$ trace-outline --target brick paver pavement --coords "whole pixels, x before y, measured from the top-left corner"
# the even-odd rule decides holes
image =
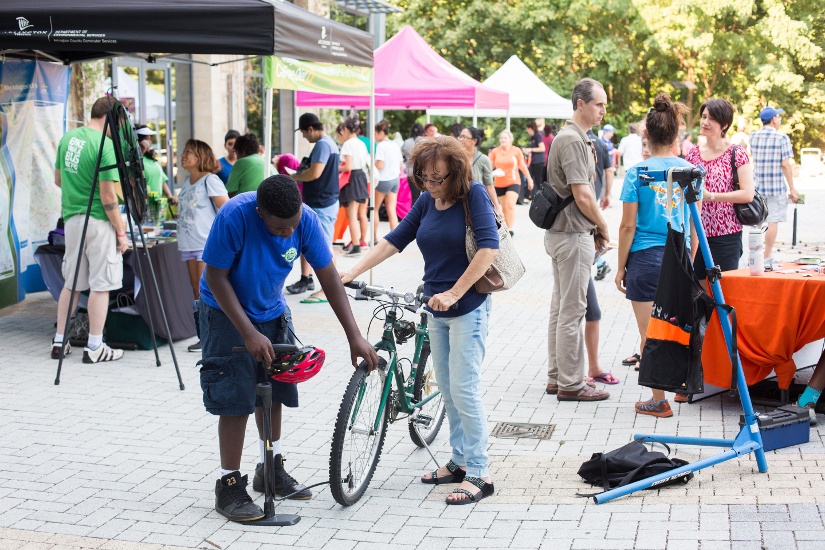
[[[152,351],[128,352],[118,364],[84,365],[78,350],[66,360],[60,386],[53,385],[56,363],[48,358],[48,345],[54,326],[55,303],[46,293],[30,295],[23,304],[0,311],[0,549],[92,548],[133,550],[187,548],[246,550],[287,547],[340,549],[529,548],[811,549],[824,547],[825,455],[820,426],[813,428],[809,444],[768,453],[769,474],[758,474],[750,456],[701,471],[688,485],[643,492],[599,506],[575,494],[594,490],[578,480],[575,470],[591,453],[616,448],[639,432],[732,438],[738,430],[739,406],[736,399],[721,395],[693,405],[676,405],[673,419],[637,418],[631,405],[650,391],[637,385],[635,372],[619,363],[639,344],[630,306],[612,283],[613,273],[597,284],[602,310],[600,363],[623,381],[609,388],[611,399],[598,403],[560,403],[544,393],[546,362],[546,324],[551,280],[541,232],[529,223],[525,207],[520,207],[515,240],[529,271],[513,290],[496,295],[483,377],[483,397],[490,426],[499,421],[555,423],[556,429],[550,441],[490,439],[491,466],[498,494],[476,506],[445,506],[445,488],[419,484],[417,476],[433,467],[426,452],[411,444],[405,423],[390,426],[380,464],[365,498],[349,509],[338,506],[323,486],[311,501],[280,503],[278,512],[300,513],[302,521],[294,527],[264,528],[228,523],[212,509],[217,465],[216,419],[203,411],[195,355],[185,352],[186,341],[176,345],[186,391],[179,391],[167,347],[162,348],[163,367],[155,367]],[[298,304],[299,297],[288,297],[300,339],[326,349],[328,361],[321,375],[301,386],[301,408],[286,412],[283,442],[289,472],[306,484],[328,480],[328,458],[333,423],[350,371],[346,341],[328,306]],[[422,257],[414,246],[375,270],[374,283],[415,290],[422,272]],[[808,204],[800,209],[800,239],[807,244],[823,238],[822,224],[813,217],[825,202],[825,190],[805,188]],[[257,437],[249,423],[242,472],[251,474],[258,459]],[[365,329],[375,303],[352,302],[356,317]],[[441,461],[449,457],[446,425],[432,447]],[[691,460],[715,451],[677,446],[673,454]],[[620,203],[606,211],[614,237],[620,215]],[[779,240],[790,241],[790,224],[781,225]],[[797,254],[785,246],[779,256]],[[379,329],[374,323],[370,338],[375,339]],[[341,259],[343,269],[355,260]]]

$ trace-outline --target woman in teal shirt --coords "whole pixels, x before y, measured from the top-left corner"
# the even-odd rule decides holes
[[[640,354],[644,347],[648,324],[658,282],[660,268],[667,236],[669,219],[673,229],[684,229],[690,224],[692,242],[696,243],[696,236],[686,203],[682,199],[682,191],[676,183],[671,201],[673,208],[669,208],[666,186],[664,182],[652,182],[647,186],[638,178],[640,166],[652,170],[666,170],[673,167],[693,167],[690,163],[673,155],[672,146],[678,136],[679,128],[688,109],[684,104],[671,102],[669,94],[661,93],[655,99],[654,106],[646,116],[646,131],[652,154],[650,158],[630,168],[625,176],[620,199],[623,204],[623,214],[619,232],[618,267],[615,283],[620,291],[631,301],[641,339]],[[672,410],[662,390],[652,389],[652,400],[637,402],[635,408],[637,413],[664,418],[672,416]],[[695,249],[690,255],[695,257]]]

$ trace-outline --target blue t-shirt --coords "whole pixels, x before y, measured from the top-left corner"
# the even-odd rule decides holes
[[[216,174],[220,178],[224,185],[226,185],[231,171],[233,166],[224,156],[219,159],[219,163],[222,169]]]
[[[339,181],[338,177],[339,151],[334,141],[328,135],[323,135],[315,144],[309,158],[310,164],[321,163],[325,164],[324,170],[318,179],[303,183],[303,202],[312,208],[326,208],[337,202],[339,195]]]
[[[283,289],[285,280],[292,269],[293,262],[303,255],[316,271],[325,267],[332,261],[332,255],[315,213],[304,205],[300,223],[289,238],[278,237],[269,232],[256,210],[256,192],[247,192],[236,196],[221,207],[214,221],[203,252],[203,261],[210,266],[220,269],[229,269],[229,280],[244,311],[251,321],[257,323],[269,321],[280,316],[285,308]],[[201,299],[209,306],[220,309],[219,305],[208,287],[205,272],[200,281]]]
[[[457,202],[445,210],[437,210],[433,197],[427,192],[423,192],[400,224],[384,238],[400,251],[415,239],[425,261],[424,279],[424,293],[430,296],[449,290],[464,273],[469,265],[466,254],[465,241],[465,213],[462,200]],[[478,248],[499,249],[499,239],[491,200],[482,183],[472,182],[468,197],[472,223]],[[473,285],[459,301],[457,309],[444,312],[432,312],[435,317],[455,317],[463,315],[479,307],[488,296],[477,292]]]
[[[693,167],[693,165],[683,159],[676,157],[663,158],[652,157],[631,167],[625,176],[620,198],[622,202],[638,202],[638,210],[636,220],[636,230],[630,252],[633,252],[659,246],[664,246],[666,242],[668,218],[666,207],[667,199],[667,189],[666,182],[653,182],[644,186],[638,178],[638,169],[645,166],[650,170],[665,170],[672,167]],[[682,188],[675,183],[672,201],[672,227],[676,230],[682,229],[687,235],[689,247],[689,210],[687,205],[682,199]]]

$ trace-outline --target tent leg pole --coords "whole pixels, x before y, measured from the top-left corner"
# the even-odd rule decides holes
[[[370,188],[370,208],[372,208],[372,216],[376,217],[369,220],[368,234],[369,236],[369,246],[374,248],[375,236],[375,225],[378,221],[378,211],[375,207],[375,189],[378,182],[376,169],[374,159],[376,149],[375,134],[376,115],[375,94],[375,79],[373,70],[370,80],[371,84],[370,105],[369,110],[370,115],[369,140],[373,150],[369,152],[370,164],[369,170],[371,183]],[[369,275],[370,286],[373,284],[373,270],[370,268]]]
[[[265,178],[271,175],[272,166],[271,162],[272,154],[272,122],[273,100],[274,90],[265,86],[264,89],[264,140],[265,146],[264,151],[265,167]]]

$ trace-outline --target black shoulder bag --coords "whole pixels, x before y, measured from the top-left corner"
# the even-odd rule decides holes
[[[538,192],[534,193],[529,212],[529,216],[532,222],[541,229],[550,229],[553,225],[559,213],[571,203],[574,199],[572,194],[568,197],[562,200],[549,183],[544,182],[539,185]]]
[[[737,218],[742,225],[753,226],[758,226],[764,223],[768,215],[768,207],[764,198],[759,192],[754,189],[754,199],[749,203],[734,203],[734,209]],[[740,190],[738,172],[735,162],[736,152],[738,146],[734,145],[732,148],[731,159],[733,187],[734,191]]]

